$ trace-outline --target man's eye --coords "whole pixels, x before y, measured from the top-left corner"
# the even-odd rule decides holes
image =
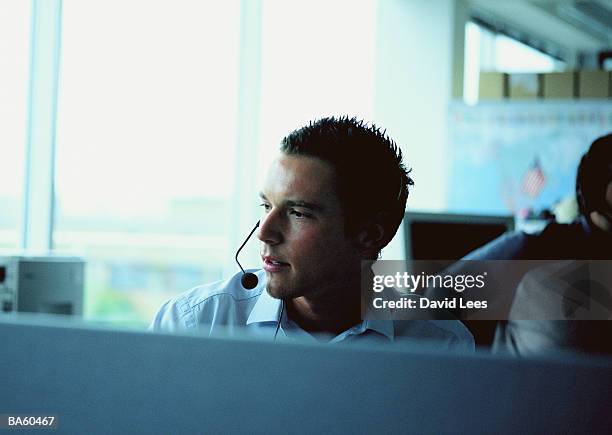
[[[290,214],[296,217],[297,218],[307,218],[311,216],[307,214],[294,209],[290,209]]]
[[[271,207],[269,204],[263,203],[259,205],[261,206],[259,207],[263,207],[265,211],[269,211]]]

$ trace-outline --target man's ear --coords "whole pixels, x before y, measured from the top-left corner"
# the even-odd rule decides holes
[[[382,213],[379,213],[376,218],[364,224],[357,235],[357,243],[360,250],[364,256],[370,256],[379,252],[388,242],[388,236],[386,233],[386,228],[384,224],[384,217]]]

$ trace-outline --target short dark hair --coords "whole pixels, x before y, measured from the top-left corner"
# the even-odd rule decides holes
[[[583,156],[578,167],[576,181],[576,195],[580,213],[586,217],[593,211],[605,212],[610,210],[605,201],[606,190],[608,183],[612,181],[612,133],[596,139],[591,145],[589,149]]]
[[[395,234],[404,216],[409,189],[414,183],[409,174],[411,170],[406,168],[402,160],[402,151],[384,130],[353,117],[342,117],[328,117],[312,121],[307,125],[292,132],[281,141],[280,151],[288,155],[302,155],[318,158],[331,164],[335,169],[338,181],[336,188],[345,214],[346,231],[350,234],[355,232],[363,221],[375,217],[381,212],[385,216],[382,220],[387,238],[385,246]]]

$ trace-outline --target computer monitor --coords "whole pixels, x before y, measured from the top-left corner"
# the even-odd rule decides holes
[[[440,213],[428,213],[406,212],[404,219],[406,260],[458,260],[469,253],[506,232],[514,229],[514,216],[473,215]]]
[[[116,433],[170,434],[203,433],[490,433],[501,434],[528,433],[607,433],[612,426],[609,399],[612,388],[612,362],[608,359],[591,359],[558,355],[533,360],[437,349],[418,345],[402,347],[389,344],[382,346],[337,346],[323,343],[261,342],[246,339],[164,334],[140,331],[112,330],[73,323],[24,320],[5,315],[0,321],[2,348],[0,355],[0,425],[11,415],[56,415],[59,433],[111,434]]]
[[[42,255],[31,255],[25,254],[0,256],[0,315],[15,311],[37,313],[46,313],[82,316],[83,309],[85,260],[79,257],[52,254]]]

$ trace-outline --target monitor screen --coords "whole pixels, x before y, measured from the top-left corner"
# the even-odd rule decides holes
[[[506,232],[514,229],[514,216],[491,216],[431,213],[419,213],[407,212],[404,219],[406,251],[406,259],[411,260],[457,260]]]

